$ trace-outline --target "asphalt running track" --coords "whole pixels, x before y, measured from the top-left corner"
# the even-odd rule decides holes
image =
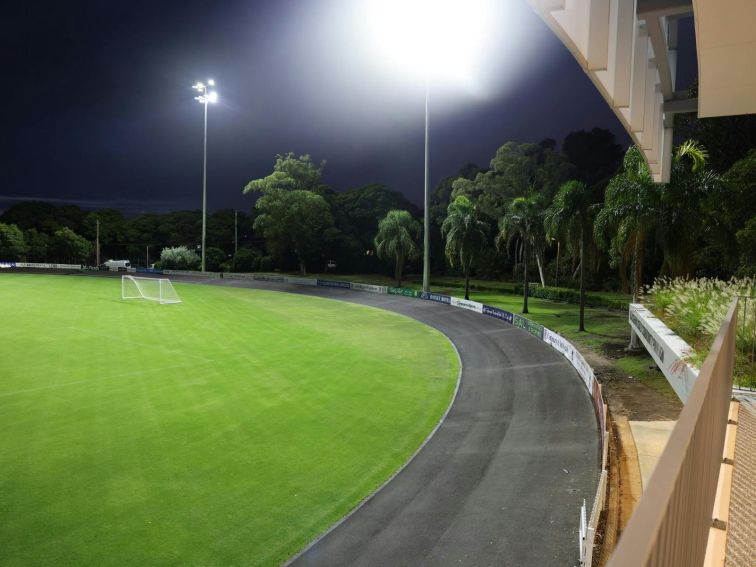
[[[273,290],[324,297],[386,309],[417,319],[445,333],[456,346],[463,364],[459,392],[445,420],[424,447],[398,475],[343,521],[288,562],[295,567],[329,566],[509,566],[560,567],[578,565],[578,529],[580,506],[585,498],[589,511],[598,482],[599,464],[598,426],[589,394],[573,367],[558,353],[533,336],[493,318],[429,301],[350,290],[213,278],[208,284]]]
[[[563,357],[537,338],[495,319],[430,301],[358,291],[241,280],[170,277],[174,280],[279,291],[318,296],[382,308],[414,318],[445,333],[456,346],[463,364],[460,388],[447,417],[420,452],[393,479],[346,518],[288,562],[295,567],[330,566],[508,566],[560,567],[578,565],[578,527],[580,506],[585,498],[590,511],[599,473],[599,441],[597,424],[589,394],[574,369]]]

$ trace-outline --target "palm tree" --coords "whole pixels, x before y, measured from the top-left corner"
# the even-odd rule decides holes
[[[486,245],[488,224],[481,219],[476,207],[467,197],[460,195],[447,207],[447,216],[441,227],[442,236],[446,239],[445,253],[451,265],[458,258],[464,273],[465,281],[465,299],[469,301],[469,281],[471,267],[476,258]]]
[[[708,157],[706,150],[699,143],[688,140],[676,148],[669,184],[655,184],[640,150],[634,146],[627,150],[623,163],[623,170],[610,180],[606,193],[604,206],[597,215],[594,227],[594,235],[598,244],[604,246],[608,244],[621,258],[623,267],[632,263],[631,288],[635,302],[642,282],[642,255],[647,237],[654,235],[663,252],[662,276],[689,275],[692,271],[694,244],[700,225],[700,206],[703,197],[715,188],[720,181],[720,176],[705,167]],[[613,233],[613,237],[607,242],[608,233]]]
[[[657,233],[663,252],[663,263],[661,269],[661,275],[673,277],[680,276],[689,276],[693,273],[694,256],[697,238],[701,235],[702,221],[702,204],[707,195],[716,190],[721,182],[721,176],[705,166],[708,161],[708,152],[697,142],[689,140],[677,147],[671,168],[670,183],[662,187],[661,202],[663,215],[658,224]]]
[[[408,211],[402,210],[390,210],[383,219],[379,222],[378,229],[374,242],[378,256],[382,258],[395,258],[395,276],[397,287],[401,287],[402,275],[405,260],[419,257],[419,248],[416,242],[421,230],[420,224],[414,219]]]
[[[529,283],[528,278],[528,260],[531,250],[545,242],[543,219],[543,208],[538,194],[528,197],[517,197],[508,206],[504,215],[499,222],[499,233],[496,238],[497,246],[505,245],[508,252],[513,241],[518,240],[522,246],[522,255],[524,267],[524,299],[522,313],[527,314],[528,310]]]
[[[621,264],[624,269],[631,262],[631,289],[633,296],[633,302],[637,302],[642,279],[643,252],[647,238],[656,226],[661,214],[661,185],[654,183],[642,153],[635,145],[628,149],[624,157],[622,171],[610,180],[606,192],[603,206],[597,215],[594,224],[594,239],[601,249],[609,247],[621,257]],[[612,234],[611,238],[607,239],[608,234]]]
[[[545,213],[544,226],[548,237],[556,237],[566,240],[568,248],[572,254],[579,253],[580,263],[580,295],[579,318],[579,331],[585,331],[584,320],[585,298],[585,278],[586,250],[589,238],[593,229],[593,219],[598,206],[595,202],[600,201],[600,185],[589,189],[583,182],[572,180],[562,185],[551,206]]]
[[[662,273],[669,275],[687,274],[691,272],[694,243],[698,230],[701,198],[719,183],[719,176],[704,167],[707,160],[706,150],[695,141],[687,141],[676,149],[669,183],[665,185],[654,183],[642,153],[635,145],[629,148],[624,158],[622,171],[610,180],[606,192],[604,205],[596,217],[594,225],[594,238],[600,247],[608,247],[620,257],[622,272],[631,263],[631,286],[633,302],[637,302],[642,280],[643,253],[648,236],[655,235],[664,255]],[[635,334],[631,333],[630,349],[638,347]]]

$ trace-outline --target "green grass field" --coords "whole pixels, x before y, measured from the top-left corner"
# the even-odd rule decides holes
[[[120,299],[120,278],[1,274],[0,289],[0,565],[276,565],[302,547],[388,478],[412,453],[437,423],[451,400],[460,366],[452,347],[442,334],[409,318],[379,310],[327,300],[264,291],[175,284],[183,303],[175,305]]]

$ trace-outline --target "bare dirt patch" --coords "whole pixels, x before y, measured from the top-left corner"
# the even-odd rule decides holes
[[[602,392],[609,409],[609,471],[606,507],[601,516],[594,552],[594,564],[598,566],[605,565],[640,498],[642,491],[640,468],[635,443],[628,420],[641,421],[676,420],[682,408],[680,401],[657,390],[625,372],[615,362],[622,357],[631,356],[646,358],[645,353],[626,352],[625,345],[615,343],[603,343],[601,352],[577,344],[585,358],[594,370],[596,377],[602,385]]]
[[[613,416],[625,416],[628,420],[641,421],[676,420],[682,408],[682,404],[678,399],[667,396],[637,379],[620,370],[612,361],[624,356],[646,356],[642,353],[636,355],[625,351],[623,347],[612,344],[604,345],[604,355],[592,350],[581,347],[581,352],[594,370],[597,378],[602,385],[604,398]]]

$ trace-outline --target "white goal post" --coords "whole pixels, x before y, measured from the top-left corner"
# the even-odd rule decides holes
[[[181,303],[181,300],[176,292],[169,279],[165,278],[154,278],[140,277],[129,275],[122,275],[122,299],[145,299],[159,302],[163,304]]]

